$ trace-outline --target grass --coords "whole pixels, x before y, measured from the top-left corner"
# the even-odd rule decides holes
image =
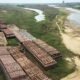
[[[60,78],[64,77],[70,73],[71,73],[75,70],[75,66],[73,65],[70,69],[68,66],[68,61],[64,59],[67,57],[72,58],[74,56],[72,52],[68,50],[62,42],[62,40],[60,36],[59,31],[56,25],[56,15],[63,16],[65,16],[64,12],[58,10],[53,8],[48,7],[48,6],[43,5],[39,6],[41,5],[37,6],[39,5],[35,6],[38,8],[39,7],[42,11],[43,9],[45,16],[46,14],[46,20],[40,22],[36,22],[36,19],[35,21],[34,17],[37,13],[28,10],[26,11],[21,8],[17,8],[19,7],[13,8],[12,6],[11,10],[9,7],[4,7],[4,11],[5,9],[6,11],[5,13],[1,11],[3,11],[3,7],[0,11],[0,19],[4,20],[6,23],[11,24],[17,24],[15,25],[19,26],[19,28],[25,29],[29,32],[34,36],[43,40],[52,46],[56,48],[60,51],[62,55],[62,59],[59,59],[58,62],[57,66],[53,69],[45,72],[47,75],[48,73],[48,76],[55,80],[60,80]],[[8,40],[8,44],[9,43],[8,45],[17,45],[18,44],[16,40],[14,39],[10,40]],[[3,78],[2,80],[4,80]]]
[[[8,46],[16,46],[20,44],[18,40],[15,38],[11,38],[13,39],[7,39],[8,43]]]
[[[64,75],[64,77],[68,75],[66,74],[69,74],[73,72],[74,71],[74,67],[73,69],[69,69],[67,65],[68,65],[67,61],[64,59],[59,59],[57,66],[53,69],[48,71],[47,74],[51,77],[52,77],[53,80],[60,80]]]
[[[0,80],[6,80],[6,78],[0,65]]]

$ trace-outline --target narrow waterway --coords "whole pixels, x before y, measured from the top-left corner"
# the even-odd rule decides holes
[[[35,11],[35,12],[39,14],[36,16],[35,17],[35,18],[37,22],[45,20],[45,16],[42,10],[29,8],[25,8],[23,9]]]

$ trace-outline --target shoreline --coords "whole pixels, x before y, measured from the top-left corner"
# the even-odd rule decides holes
[[[65,30],[64,28],[65,34],[63,31],[61,34],[62,42],[65,44],[66,48],[67,48],[75,54],[76,55],[72,58],[76,66],[76,68],[75,72],[74,72],[63,78],[60,80],[80,80],[80,34],[79,36],[80,32],[80,28],[76,27],[73,26],[77,26],[73,24],[68,21],[67,21],[65,25],[64,24]],[[68,59],[71,60],[71,58]],[[72,63],[72,62],[71,61],[71,63]]]
[[[65,22],[63,19],[59,19],[59,20],[62,24],[64,22],[64,24],[63,25],[57,24],[59,31],[61,36],[62,42],[69,51],[73,52],[74,57],[73,55],[73,57],[69,57],[65,58],[68,62],[69,64],[73,64],[74,62],[75,67],[75,71],[60,79],[61,80],[80,80],[80,28],[76,26],[78,25],[75,24],[70,22],[70,20],[66,19]],[[63,26],[63,28],[60,27]],[[68,14],[70,13],[69,11]],[[63,30],[64,28],[64,32]]]
[[[80,27],[80,21],[79,23],[80,19],[79,17],[80,15],[80,10],[79,10],[72,8],[67,8],[65,9],[69,12],[69,16],[67,18],[70,22],[78,27]]]
[[[75,24],[71,22],[68,20],[66,20],[64,25],[65,27],[65,32],[68,34],[72,33],[71,34],[71,35],[76,37],[80,37],[79,33],[80,35],[80,27],[79,27]]]

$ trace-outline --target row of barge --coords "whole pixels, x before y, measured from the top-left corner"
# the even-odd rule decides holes
[[[40,68],[35,65],[35,64],[31,62],[32,61],[28,59],[24,54],[24,53],[21,52],[18,47],[0,47],[0,64],[3,69],[4,73],[5,73],[8,80],[52,80],[46,76]]]
[[[32,57],[34,57],[37,61],[38,62],[39,62],[42,67],[46,70],[50,69],[52,67],[57,64],[56,58],[62,57],[61,56],[61,55],[59,51],[46,43],[43,41],[39,39],[37,39],[31,35],[27,32],[24,33],[24,31],[19,29],[18,27],[14,25],[10,25],[0,24],[0,30],[3,34],[4,32],[5,37],[8,38],[12,38],[16,37],[16,39],[20,42],[21,46],[21,47],[25,49],[26,53],[27,55],[27,53],[32,55]],[[18,47],[11,47],[5,48],[5,47],[2,49],[2,47],[0,47],[1,48],[0,53],[0,62],[2,66],[3,70],[4,68],[4,73],[5,71],[7,75],[8,73],[8,80],[52,80],[46,76],[40,68],[29,59],[28,59],[24,53],[20,51]],[[4,52],[2,51],[4,49]],[[20,73],[20,74],[18,73],[19,71]]]
[[[0,47],[0,64],[5,74],[6,74],[7,80],[29,80],[26,78],[28,78],[26,74],[21,67],[13,58],[8,51],[6,47]]]

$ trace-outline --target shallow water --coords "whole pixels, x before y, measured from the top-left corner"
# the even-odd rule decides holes
[[[80,25],[80,10],[69,8],[65,8],[71,12],[67,19],[77,24],[78,25]]]
[[[45,20],[45,15],[44,15],[42,10],[29,8],[25,8],[23,9],[30,10],[37,12],[38,14],[39,15],[35,16],[35,18],[37,22]]]
[[[64,8],[69,11],[70,11],[70,14],[67,18],[69,21],[75,24],[79,27],[80,27],[80,10],[75,9],[71,8]],[[48,5],[49,7],[60,8],[62,7],[58,7],[55,5]]]

